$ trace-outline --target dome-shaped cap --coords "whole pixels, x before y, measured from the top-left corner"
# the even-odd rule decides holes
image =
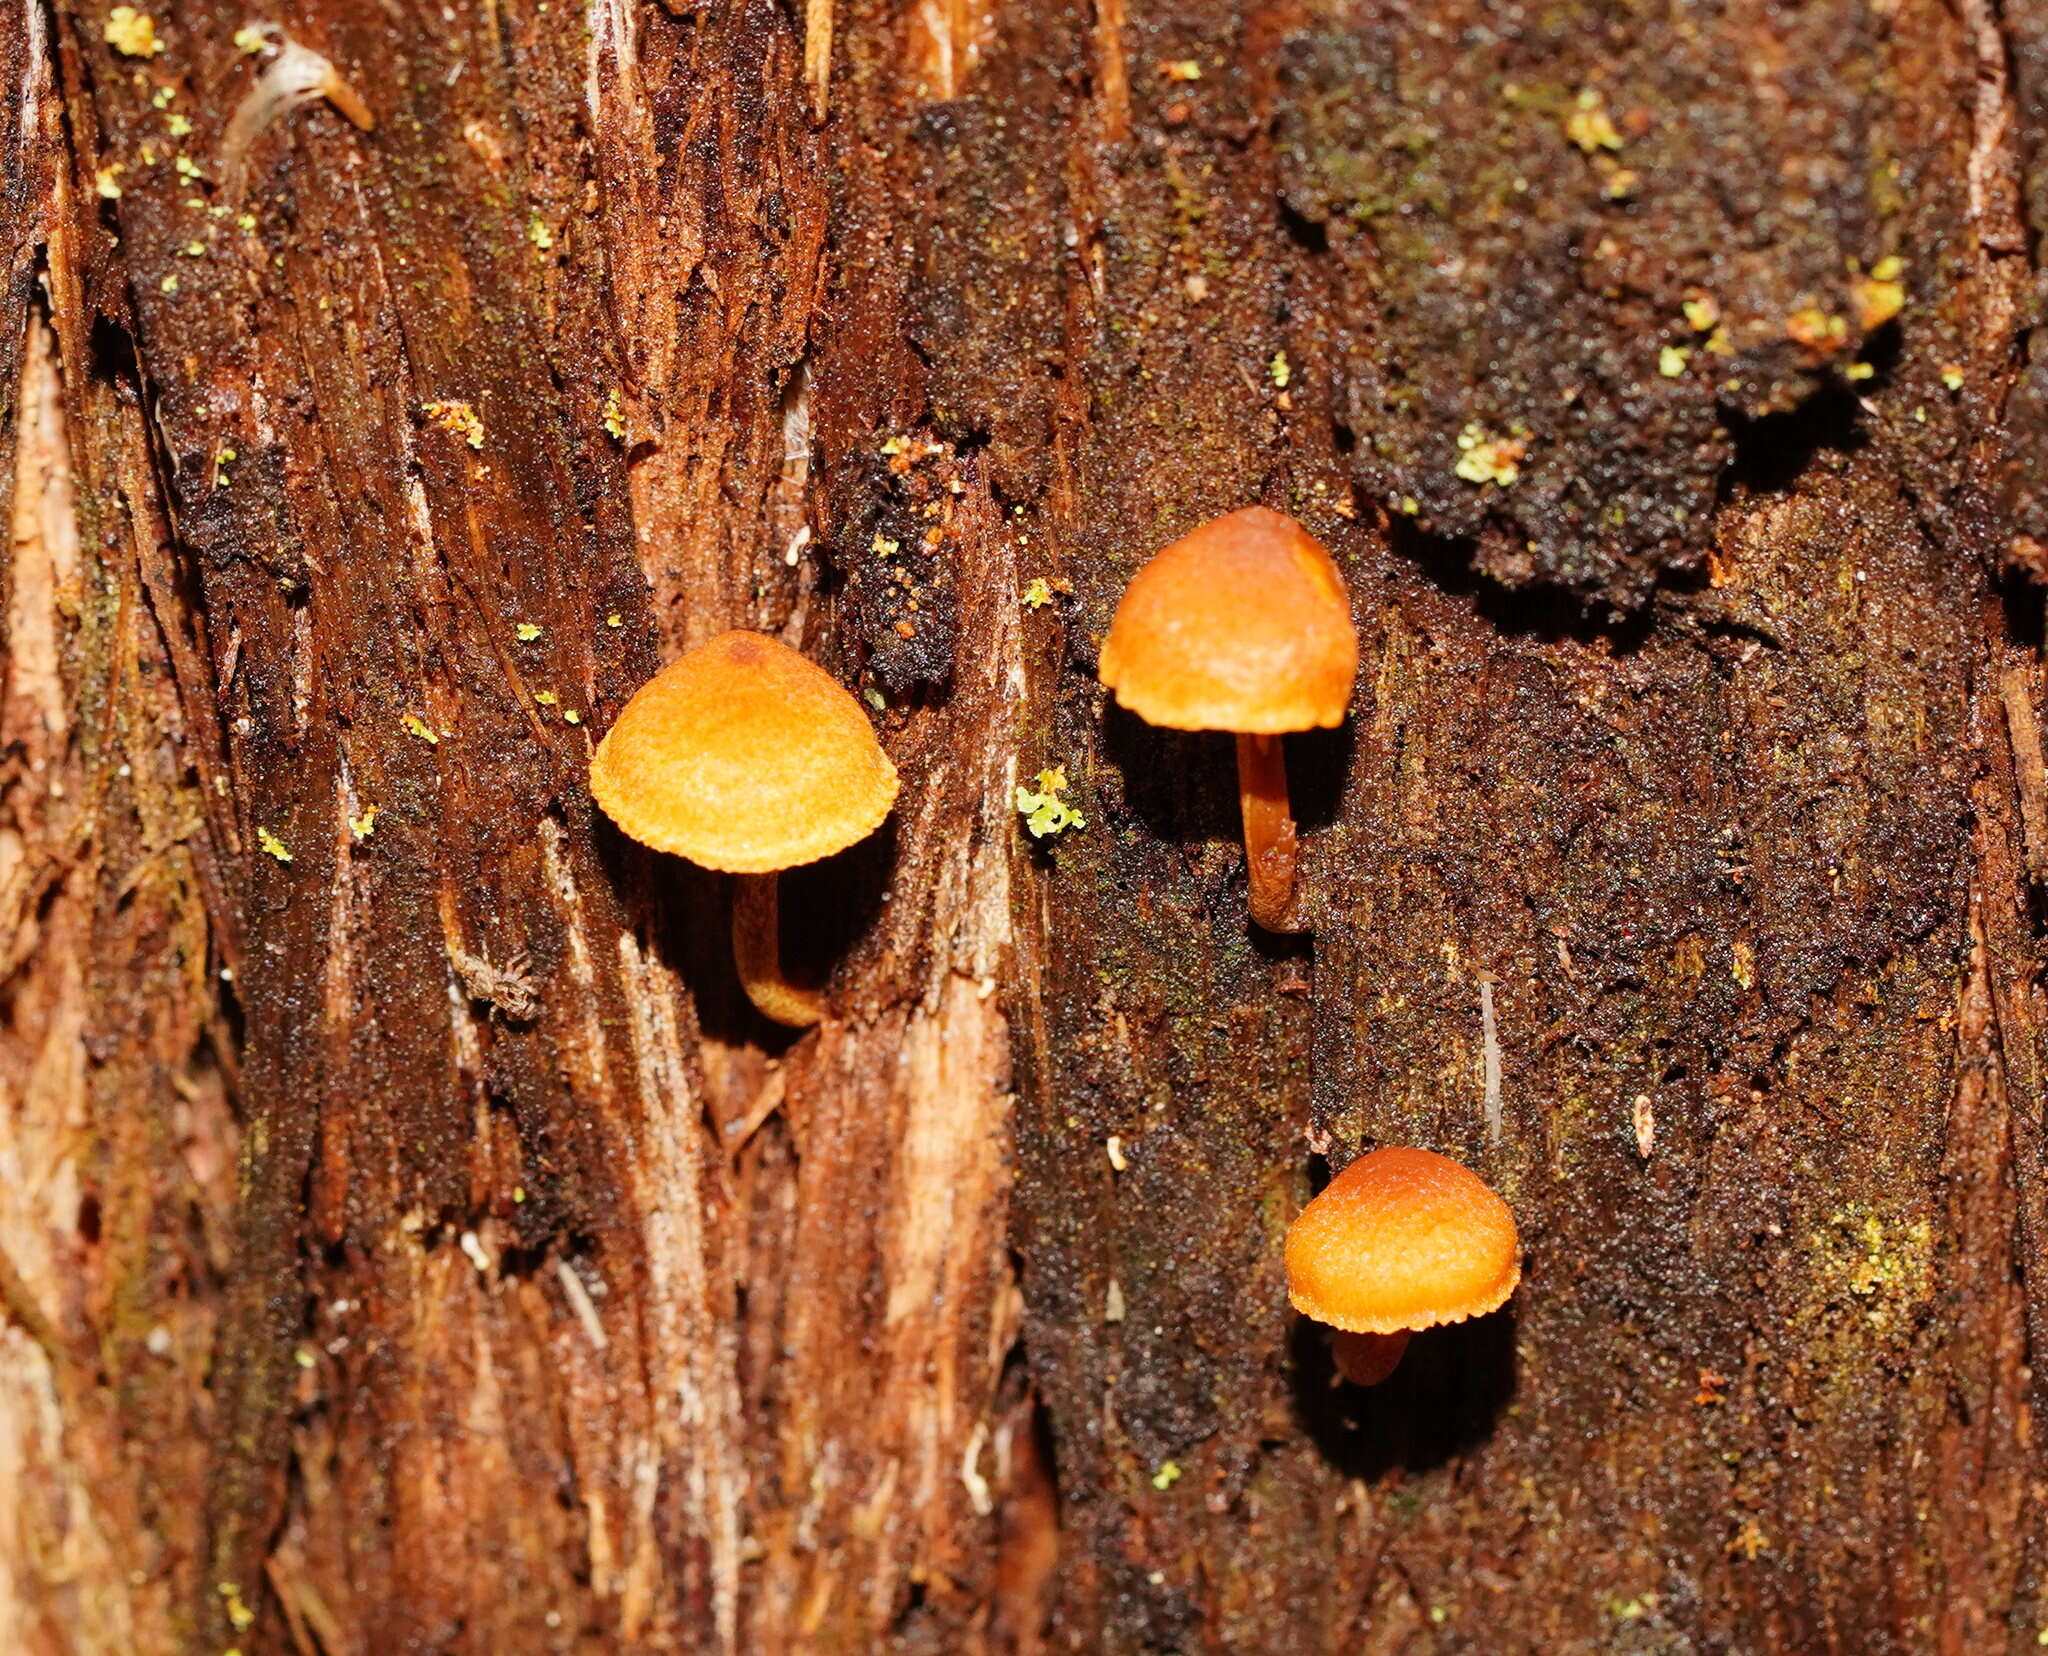
[[[898,790],[898,776],[855,698],[816,665],[770,637],[735,629],[688,651],[636,692],[600,744],[591,764],[592,795],[622,831],[645,844],[720,871],[761,874],[819,860],[867,836],[885,819]]]
[[[1346,717],[1359,650],[1342,579],[1327,551],[1292,517],[1255,505],[1214,520],[1159,552],[1132,580],[1117,609],[1100,655],[1099,676],[1122,704],[1151,724],[1177,729],[1269,734],[1337,726]]]
[[[1504,1201],[1466,1168],[1449,1158],[1418,1148],[1389,1146],[1357,1159],[1308,1204],[1288,1230],[1285,1249],[1290,1301],[1299,1312],[1344,1331],[1385,1334],[1459,1321],[1491,1312],[1507,1301],[1519,1281],[1518,1240],[1513,1216]]]

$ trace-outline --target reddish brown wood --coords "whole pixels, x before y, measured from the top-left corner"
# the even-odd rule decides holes
[[[2040,867],[2041,387],[2033,358],[2048,27],[2031,3],[1509,9],[1461,0],[997,7],[638,0],[143,5],[161,52],[124,55],[97,0],[29,0],[0,9],[0,501],[8,517],[0,726],[0,1489],[0,1649],[370,1656],[387,1651],[2026,1651],[2047,1621],[2037,1375],[2048,1336]],[[865,696],[905,788],[881,835],[780,885],[791,971],[826,979],[822,1024],[778,1033],[739,992],[719,880],[612,833],[584,786],[591,741],[662,660],[730,625],[773,632]],[[1093,656],[1124,582],[1161,544],[1251,500],[1295,512],[1343,569],[1365,657],[1350,724],[1288,740],[1304,936],[1253,930],[1229,751],[1106,706]],[[1528,1258],[1507,1313],[1419,1336],[1385,1385],[1335,1388],[1327,1343],[1287,1311],[1278,1240],[1317,1177],[1373,1142],[1419,1142],[1466,1159],[1514,1204]],[[1014,787],[1059,766],[1086,824],[1041,842],[1019,832]],[[335,76],[272,108],[262,78],[286,41]]]

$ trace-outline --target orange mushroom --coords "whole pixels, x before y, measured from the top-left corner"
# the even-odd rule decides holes
[[[1269,931],[1294,929],[1290,913],[1298,844],[1279,737],[1285,733],[1338,726],[1346,716],[1359,652],[1342,579],[1327,551],[1289,516],[1255,505],[1214,520],[1161,551],[1136,574],[1119,603],[1101,653],[1098,676],[1124,706],[1156,727],[1235,732],[1252,920]]]
[[[1288,1229],[1285,1250],[1290,1302],[1300,1312],[1339,1331],[1333,1342],[1340,1372],[1359,1385],[1377,1384],[1395,1369],[1412,1331],[1491,1313],[1507,1301],[1519,1281],[1518,1237],[1513,1217],[1505,1202],[1471,1171],[1452,1159],[1417,1147],[1385,1147],[1357,1159],[1308,1204]]]
[[[732,924],[736,968],[750,1000],[766,1017],[794,1028],[815,1024],[823,1012],[819,994],[788,982],[779,965],[777,872],[831,855],[874,832],[889,812],[898,790],[898,776],[855,698],[816,665],[768,636],[734,629],[684,654],[636,692],[600,744],[591,764],[592,796],[623,832],[648,846],[736,876]]]

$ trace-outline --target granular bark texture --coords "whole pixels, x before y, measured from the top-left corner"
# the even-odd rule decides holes
[[[2032,3],[1476,7],[1460,0],[768,4],[768,0],[298,0],[273,15],[211,1],[17,0],[0,20],[0,1353],[0,1649],[354,1656],[397,1652],[2012,1652],[2048,1630],[2048,1486],[2035,1417],[2048,1334],[2048,916],[2042,653],[2048,483],[2038,252],[2048,213],[2048,14]],[[588,755],[632,690],[675,653],[732,625],[773,632],[861,694],[905,785],[879,835],[781,883],[791,967],[825,981],[830,1015],[801,1036],[762,1024],[733,981],[721,880],[628,843],[591,806]],[[1094,665],[1118,595],[1159,546],[1250,501],[1291,511],[1332,550],[1349,586],[1364,662],[1346,726],[1288,740],[1306,934],[1249,928],[1229,737],[1153,730],[1106,700]],[[1456,1154],[1508,1197],[1525,1244],[1523,1287],[1502,1314],[1419,1336],[1387,1385],[1339,1386],[1322,1332],[1287,1310],[1280,1237],[1322,1178],[1383,1142]],[[1083,820],[1034,838],[1017,788],[1058,791]]]

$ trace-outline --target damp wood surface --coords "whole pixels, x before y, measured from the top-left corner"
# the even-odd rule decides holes
[[[175,4],[18,0],[0,19],[0,1555],[0,1650],[354,1656],[399,1652],[2015,1652],[2048,1630],[2048,1480],[2035,1419],[2048,1330],[2042,597],[2048,566],[2048,398],[2036,259],[2048,218],[2048,12],[2032,0],[1724,5],[876,0]],[[829,976],[826,1022],[797,1037],[756,1020],[731,975],[725,882],[623,840],[589,802],[588,755],[635,687],[680,651],[734,625],[775,633],[863,696],[904,788],[881,834],[781,883],[791,965]],[[1153,730],[1105,701],[1095,656],[1125,582],[1166,541],[1252,501],[1293,512],[1338,560],[1363,648],[1350,722],[1288,743],[1306,935],[1249,931],[1230,738]],[[1287,1310],[1280,1238],[1327,1174],[1385,1142],[1457,1155],[1512,1203],[1526,1258],[1507,1312],[1419,1337],[1385,1386],[1338,1388],[1322,1333]],[[1082,824],[1034,838],[1014,794],[1050,770]]]

